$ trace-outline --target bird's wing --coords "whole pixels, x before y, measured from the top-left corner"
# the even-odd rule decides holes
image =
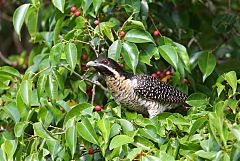
[[[165,83],[161,81],[157,78],[152,77],[147,75],[137,75],[132,78],[137,80],[136,83],[134,87],[134,91],[140,96],[149,100],[155,100],[164,103],[181,103],[186,101],[187,96],[177,89],[172,86]]]

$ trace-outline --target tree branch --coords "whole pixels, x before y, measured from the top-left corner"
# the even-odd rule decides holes
[[[93,79],[93,81],[87,78],[82,76],[76,72],[74,70],[73,73],[75,75],[82,80],[84,80],[94,84],[98,86],[104,90],[104,91],[109,92],[109,90],[105,87],[98,81],[94,81]],[[65,65],[64,64],[60,64],[60,66],[65,68],[66,69],[70,71],[73,71]]]

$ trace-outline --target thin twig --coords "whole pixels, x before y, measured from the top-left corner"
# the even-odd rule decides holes
[[[87,81],[96,85],[103,89],[104,91],[109,92],[109,90],[102,85],[99,81],[93,81],[87,78],[82,76],[76,72],[74,70],[73,73],[75,75],[82,80]],[[70,71],[72,71],[72,70],[63,64],[60,64],[60,66],[65,68],[66,69]]]
[[[5,57],[4,56],[0,50],[0,59],[4,60],[2,61],[9,65],[13,65],[13,63]]]
[[[162,36],[161,33],[156,26],[154,21],[151,15],[149,15],[150,19],[153,24],[155,29],[157,30],[160,35],[161,36]]]
[[[96,89],[96,85],[94,83],[92,90],[92,97],[91,104],[93,105],[94,100],[95,96]]]
[[[47,127],[51,128],[64,131],[64,128],[55,127],[55,126],[50,125]]]

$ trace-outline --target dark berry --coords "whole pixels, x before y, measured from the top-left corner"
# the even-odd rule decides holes
[[[184,85],[189,85],[189,81],[187,79],[183,79],[183,81],[182,81]]]
[[[51,102],[51,100],[52,99],[48,98],[48,102]]]
[[[75,13],[77,10],[78,9],[74,6],[73,5],[70,9],[71,14],[72,13]]]
[[[119,64],[119,66],[123,69],[124,68],[124,64]]]
[[[95,107],[96,112],[97,111],[101,111],[102,109],[102,107],[98,105]]]
[[[60,109],[63,114],[65,112],[64,108],[62,108]]]
[[[99,25],[100,21],[99,20],[95,20],[94,23],[95,25]]]
[[[155,73],[154,72],[151,76],[155,78],[157,77],[157,74]]]
[[[94,149],[90,148],[88,151],[88,154],[94,154],[95,150],[94,152]]]
[[[84,54],[81,56],[82,60],[87,60],[88,59],[88,55],[86,54]]]
[[[77,11],[73,14],[77,17],[80,16],[80,11]]]

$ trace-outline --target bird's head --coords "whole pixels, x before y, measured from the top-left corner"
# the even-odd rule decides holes
[[[94,68],[102,74],[102,75],[107,76],[115,76],[120,75],[124,72],[123,71],[119,65],[118,63],[113,60],[109,58],[97,58],[96,60],[88,62],[86,65],[88,67],[92,67]]]

